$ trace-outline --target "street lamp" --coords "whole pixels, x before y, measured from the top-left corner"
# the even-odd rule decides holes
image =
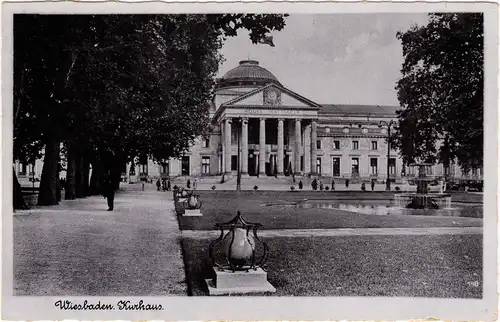
[[[386,191],[390,191],[391,190],[390,183],[390,163],[391,136],[391,127],[397,123],[392,120],[388,122],[384,121],[380,121],[378,127],[380,128],[384,127],[387,128],[387,167],[386,171],[387,175],[386,184]]]

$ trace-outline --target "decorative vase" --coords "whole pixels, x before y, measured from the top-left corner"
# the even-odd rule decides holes
[[[254,252],[255,246],[255,242],[253,236],[247,234],[247,230],[240,228],[234,228],[226,234],[223,241],[224,249],[224,253],[229,262],[231,262],[237,265],[245,265],[246,262],[251,259]]]

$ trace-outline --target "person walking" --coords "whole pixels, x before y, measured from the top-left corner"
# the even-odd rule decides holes
[[[331,190],[334,191],[335,189],[335,183],[334,179],[332,179],[331,186]]]
[[[193,182],[193,189],[196,190],[197,186],[197,179],[195,178]]]
[[[300,180],[298,184],[299,190],[302,190],[303,188],[303,184],[301,180]]]
[[[371,183],[371,190],[374,191],[375,184],[375,180],[372,180]]]
[[[157,191],[161,191],[160,190],[161,183],[159,178],[158,177],[156,184],[157,187]]]
[[[349,179],[346,179],[345,183],[345,187],[348,188],[349,186]]]
[[[167,191],[171,191],[171,183],[169,179],[167,182]]]
[[[103,189],[103,196],[107,199],[108,209],[107,211],[113,211],[114,207],[114,202],[115,188],[113,182],[113,181],[110,175],[107,175],[104,180]]]
[[[320,179],[319,183],[320,187],[320,191],[323,191],[324,187],[323,183]]]

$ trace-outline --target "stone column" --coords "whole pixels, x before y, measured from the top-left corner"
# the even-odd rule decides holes
[[[231,172],[231,124],[232,122],[230,118],[226,118],[225,121],[225,129],[224,133],[225,139],[225,174],[230,174]]]
[[[277,162],[277,173],[278,177],[280,177],[284,176],[284,163],[283,165],[284,157],[284,119],[278,119],[278,141]]]
[[[241,156],[242,160],[241,161],[242,165],[241,176],[244,177],[248,177],[248,118],[244,117],[243,119],[242,117],[242,127],[241,140],[242,138],[241,144],[242,152]]]
[[[313,119],[311,122],[311,161],[310,159],[311,165],[311,175],[317,175],[317,170],[316,166],[317,158],[317,121]]]
[[[265,143],[266,139],[265,128],[265,123],[266,119],[264,118],[260,118],[259,139],[259,177],[264,177],[266,176],[265,169]]]
[[[301,120],[296,118],[295,123],[295,152],[295,174],[300,174],[301,172]]]

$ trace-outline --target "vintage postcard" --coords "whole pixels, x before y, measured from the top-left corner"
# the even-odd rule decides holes
[[[2,14],[2,124],[3,258],[2,318],[12,320],[400,320],[435,318],[445,320],[495,320],[497,312],[497,126],[498,17],[496,4],[432,3],[209,3],[3,3]]]

